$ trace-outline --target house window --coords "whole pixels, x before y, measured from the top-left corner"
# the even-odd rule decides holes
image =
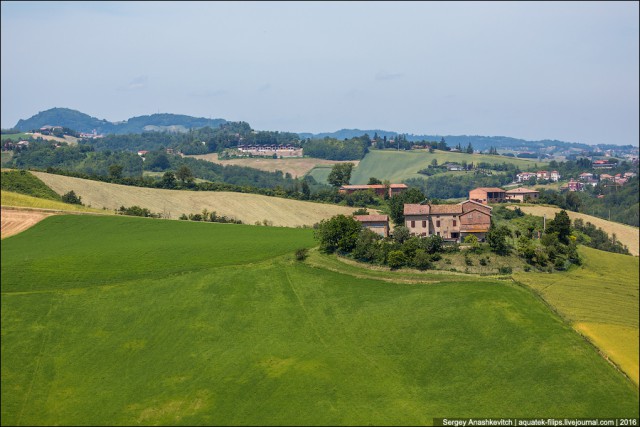
[[[436,223],[436,227],[440,227],[440,220],[437,220]]]
[[[424,220],[422,222],[422,227],[425,228],[426,228],[427,224],[427,222],[428,221]]]
[[[455,220],[453,220],[453,225],[454,227],[457,226],[457,221]]]
[[[411,228],[415,228],[415,222],[413,219],[411,222]]]

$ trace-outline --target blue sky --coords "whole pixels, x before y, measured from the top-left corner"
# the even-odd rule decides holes
[[[639,2],[130,2],[1,2],[1,126],[5,128],[51,107],[68,107],[111,122],[158,112],[247,121],[254,129],[300,132],[329,132],[344,128],[379,129],[416,134],[508,136],[532,140],[553,139],[592,144],[603,143],[639,145]]]

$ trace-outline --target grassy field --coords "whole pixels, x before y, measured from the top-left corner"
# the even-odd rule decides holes
[[[585,223],[590,222],[597,227],[601,228],[610,235],[616,234],[616,238],[623,244],[627,246],[631,254],[636,256],[640,255],[639,228],[606,220],[586,214],[566,211],[572,221],[578,218],[583,219]],[[553,219],[556,213],[562,210],[556,207],[533,205],[529,206],[520,204],[518,206],[524,213],[542,217],[546,214],[547,219]],[[515,209],[515,206],[507,206],[510,208]]]
[[[284,158],[280,159],[262,158],[247,158],[224,160],[219,160],[217,153],[209,153],[211,154],[184,156],[205,160],[224,165],[232,165],[243,166],[272,172],[279,170],[285,173],[289,173],[294,177],[301,177],[305,175],[314,168],[320,166],[326,167],[330,169],[334,164],[344,162],[306,157],[302,158]],[[357,165],[360,161],[349,161]]]
[[[434,417],[638,417],[638,391],[529,290],[503,281],[480,280],[462,275],[426,275],[407,284],[376,279],[395,273],[366,270],[367,278],[357,277],[358,266],[337,263],[333,272],[325,267],[336,259],[314,253],[308,263],[293,260],[294,249],[313,245],[311,230],[181,222],[125,217],[53,216],[2,243],[2,354],[1,425],[388,425],[431,424]],[[416,273],[399,272],[398,279],[413,277]]]
[[[328,166],[317,166],[310,170],[308,174],[308,175],[312,176],[318,183],[322,183],[326,184],[328,183],[327,179],[330,173],[332,168]]]
[[[609,253],[581,246],[580,253],[584,258],[584,266],[565,273],[548,274],[542,273],[520,273],[513,275],[517,280],[533,288],[565,317],[579,330],[591,339],[638,385],[639,341],[639,258]]]
[[[531,160],[506,157],[475,154],[454,153],[437,150],[430,154],[427,150],[399,151],[383,150],[385,151],[371,150],[354,170],[352,175],[351,184],[366,184],[371,176],[383,180],[387,179],[393,183],[399,183],[405,179],[421,177],[426,179],[426,176],[417,173],[420,169],[427,168],[435,158],[441,164],[448,162],[467,162],[476,164],[480,162],[514,164],[525,170],[536,165],[542,168],[545,163]]]
[[[16,142],[23,140],[25,140],[33,136],[34,135],[30,133],[20,132],[19,133],[11,134],[2,134],[1,133],[0,138],[2,141],[6,140],[10,140]]]
[[[246,193],[172,190],[145,188],[113,184],[39,172],[32,173],[60,195],[73,189],[86,205],[97,208],[117,209],[121,206],[129,207],[135,205],[146,208],[155,213],[165,214],[176,220],[181,214],[200,213],[204,209],[241,220],[248,225],[266,220],[277,226],[310,226],[315,223],[338,214],[350,215],[356,209],[342,206],[301,201]]]

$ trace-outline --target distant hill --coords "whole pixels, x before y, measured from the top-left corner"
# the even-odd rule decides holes
[[[553,140],[541,140],[533,141],[503,136],[457,135],[427,135],[403,134],[407,140],[412,142],[425,140],[430,141],[440,141],[443,137],[449,147],[455,147],[459,144],[465,149],[470,142],[475,150],[488,151],[492,146],[497,149],[534,152],[543,151],[556,152],[564,150],[578,151],[582,150],[591,151],[595,146],[582,143]],[[326,137],[340,139],[359,137],[367,133],[372,139],[376,133],[381,138],[394,138],[402,133],[377,129],[362,130],[358,129],[342,129],[334,132],[316,133],[298,133],[302,139],[322,139]],[[599,144],[596,146],[602,150],[634,149],[631,145],[622,146],[613,144]]]
[[[391,138],[395,137],[399,133],[390,131],[378,130],[371,130],[349,129],[343,129],[333,132],[328,132],[315,134],[311,133],[298,133],[299,137],[303,139],[322,139],[326,137],[335,138],[340,140],[344,139],[348,139],[356,137],[359,137],[367,133],[372,139],[377,132],[379,137],[384,138],[384,137]]]
[[[140,133],[147,131],[187,132],[189,128],[199,128],[207,126],[217,127],[227,121],[223,119],[215,119],[199,118],[183,115],[163,113],[134,117],[122,122],[111,122],[104,119],[99,119],[78,111],[66,108],[54,108],[40,112],[27,120],[20,119],[14,128],[24,131],[38,129],[46,125],[67,127],[80,132],[91,132],[95,129],[100,134],[117,134]]]

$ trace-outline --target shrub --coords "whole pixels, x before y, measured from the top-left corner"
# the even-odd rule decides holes
[[[402,251],[397,250],[389,252],[388,256],[387,263],[391,269],[396,269],[406,265],[407,261],[405,254]]]
[[[296,260],[300,261],[304,261],[308,256],[308,249],[306,248],[300,248],[296,250],[295,254]]]
[[[412,266],[420,270],[424,270],[432,268],[433,266],[430,255],[423,249],[419,249],[415,251],[412,262]]]
[[[508,266],[503,266],[498,269],[500,274],[511,274],[512,272],[512,267]]]
[[[73,190],[71,190],[63,195],[62,197],[62,201],[66,203],[82,205],[81,198],[80,196],[77,196]]]

